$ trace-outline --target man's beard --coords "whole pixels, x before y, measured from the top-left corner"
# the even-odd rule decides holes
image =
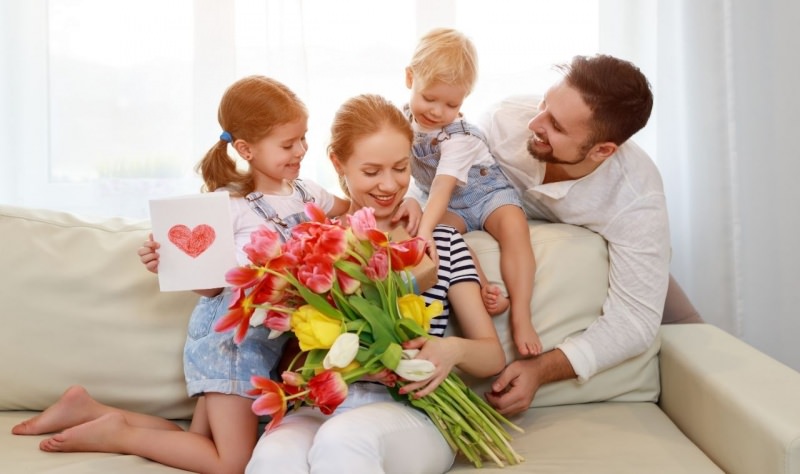
[[[593,145],[589,143],[584,144],[579,151],[577,160],[567,160],[556,157],[553,153],[552,147],[550,147],[550,151],[546,152],[539,152],[535,150],[535,135],[531,135],[527,143],[527,150],[532,157],[537,160],[544,163],[566,165],[575,165],[584,161],[588,156],[589,151]]]

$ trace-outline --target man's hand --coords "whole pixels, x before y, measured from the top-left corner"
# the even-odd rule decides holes
[[[509,364],[492,384],[492,392],[485,394],[487,401],[504,416],[511,416],[528,409],[539,387],[544,384],[577,377],[565,354],[558,349],[554,349],[541,355],[526,359],[516,360]]]

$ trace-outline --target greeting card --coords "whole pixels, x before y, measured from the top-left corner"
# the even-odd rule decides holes
[[[150,215],[154,240],[160,243],[158,275],[161,291],[175,291],[227,287],[224,276],[226,272],[237,265],[228,192],[212,192],[193,195],[150,200]]]

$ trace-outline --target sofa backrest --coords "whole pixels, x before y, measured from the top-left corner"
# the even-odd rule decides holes
[[[147,271],[138,259],[137,250],[149,236],[149,222],[118,219],[89,219],[52,211],[0,206],[0,232],[3,248],[0,254],[0,349],[3,355],[0,360],[0,410],[41,410],[53,403],[70,384],[82,384],[98,399],[116,406],[171,418],[190,418],[194,403],[187,397],[182,367],[182,353],[188,319],[197,298],[193,292],[161,293],[158,288],[157,276]]]
[[[157,277],[140,264],[136,251],[150,234],[149,222],[114,218],[88,219],[65,213],[0,205],[0,233],[4,250],[0,254],[0,328],[0,410],[42,410],[51,404],[72,384],[83,384],[97,399],[116,406],[175,419],[189,419],[194,404],[186,395],[182,366],[182,354],[188,319],[198,297],[192,292],[159,292]],[[607,289],[608,256],[604,239],[586,229],[568,225],[530,222],[531,240],[537,261],[536,280],[531,313],[546,350],[587,327],[600,316]],[[591,378],[588,382],[565,381],[540,388],[533,406],[559,405],[607,400],[628,401],[655,401],[659,393],[657,343],[648,352]],[[501,284],[498,245],[487,233],[473,232],[466,236],[490,280]],[[506,314],[493,318],[509,362],[515,356]],[[479,394],[488,389],[488,381],[472,381]]]
[[[608,289],[608,254],[606,242],[601,236],[582,227],[538,221],[529,221],[530,237],[536,261],[536,271],[531,311],[534,325],[542,341],[545,350],[550,350],[569,336],[580,333],[601,316]],[[538,391],[531,406],[549,406],[604,401],[657,401],[660,390],[658,364],[659,341],[646,352],[619,365],[597,374],[584,383],[569,380],[543,386]],[[499,265],[500,246],[489,234],[484,232],[470,232],[464,238],[475,253],[488,280],[504,288]],[[492,318],[504,348],[508,363],[515,358],[515,350],[507,312]],[[490,381],[469,381],[479,394],[489,390]]]

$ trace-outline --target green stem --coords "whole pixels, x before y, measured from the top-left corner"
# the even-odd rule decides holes
[[[489,441],[494,448],[511,464],[516,464],[520,457],[514,450],[510,443],[511,436],[503,429],[496,419],[491,417],[479,406],[474,403],[470,396],[471,390],[461,383],[453,380],[456,376],[451,373],[442,385],[446,391],[456,398],[458,398],[458,405],[467,412],[464,414],[466,419],[478,426],[485,439],[480,442]]]

